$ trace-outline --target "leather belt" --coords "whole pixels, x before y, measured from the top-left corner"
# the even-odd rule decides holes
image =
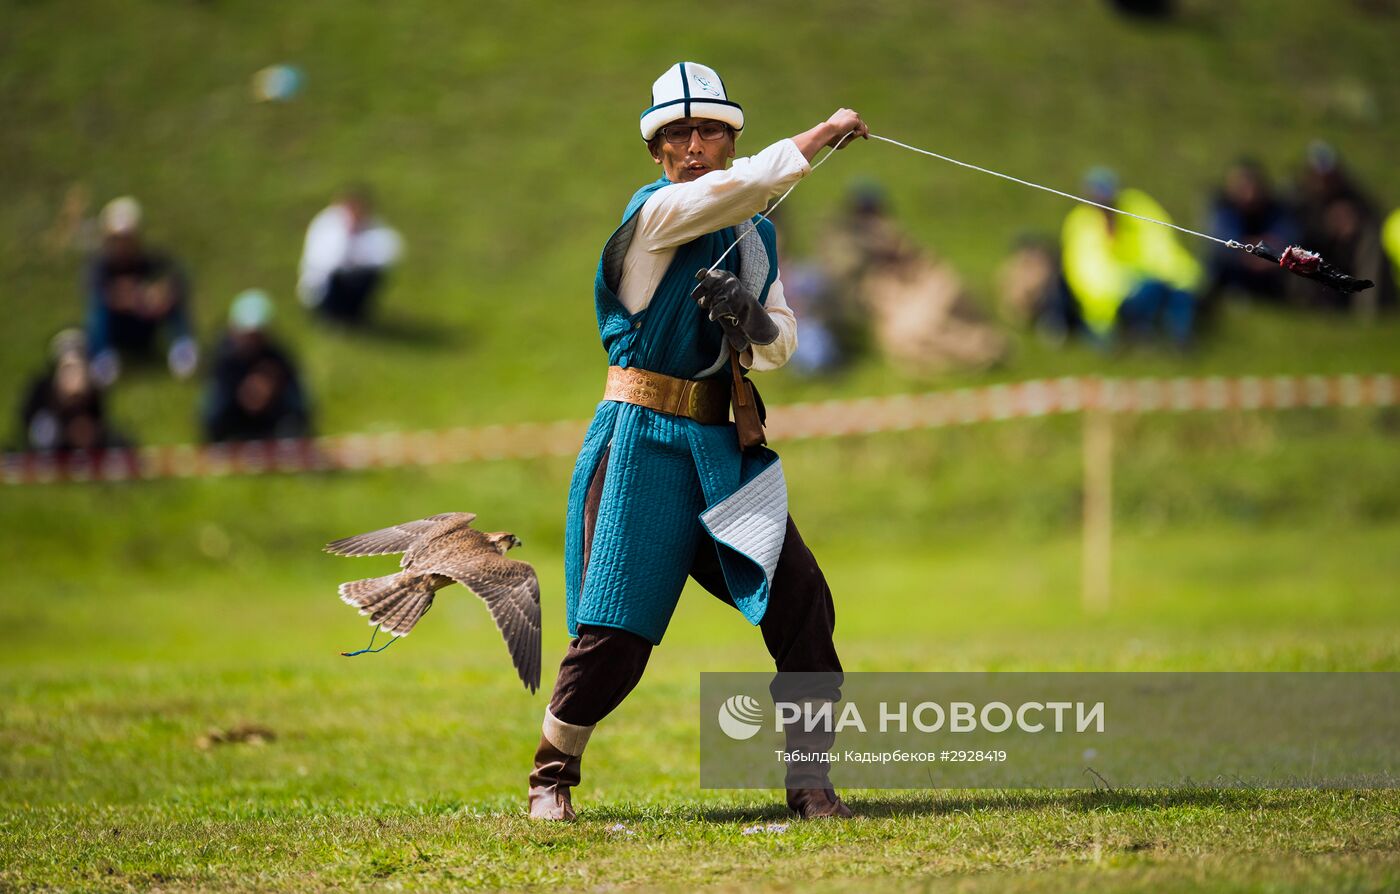
[[[638,405],[663,413],[692,419],[702,424],[722,424],[729,421],[730,386],[726,379],[691,380],[673,377],[640,368],[610,366],[608,370],[604,399]]]

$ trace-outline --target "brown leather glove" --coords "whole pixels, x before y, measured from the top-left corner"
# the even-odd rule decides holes
[[[747,290],[733,273],[722,270],[707,270],[702,268],[695,276],[699,284],[693,294],[702,309],[706,310],[711,321],[719,322],[731,347],[737,354],[752,344],[761,345],[771,344],[778,338],[779,329],[755,296]]]

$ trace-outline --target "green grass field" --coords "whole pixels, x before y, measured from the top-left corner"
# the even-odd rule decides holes
[[[200,332],[212,337],[233,293],[259,285],[277,296],[280,329],[303,356],[325,434],[585,417],[603,374],[588,290],[598,249],[631,189],[653,175],[632,128],[651,79],[680,56],[713,63],[751,116],[741,152],[804,128],[842,104],[860,108],[877,132],[1069,188],[1088,165],[1108,160],[1189,223],[1226,160],[1249,150],[1283,173],[1313,136],[1332,139],[1385,200],[1400,197],[1393,55],[1400,22],[1386,4],[1186,4],[1183,22],[1156,28],[1121,22],[1097,2],[1049,11],[1014,3],[753,4],[696,21],[692,12],[621,0],[575,9],[477,5],[23,4],[9,9],[0,36],[1,134],[0,403],[10,426],[16,395],[57,327],[79,321],[76,254],[43,238],[74,183],[101,201],[129,191],[144,200],[153,233],[193,267]],[[453,508],[519,534],[544,586],[546,692],[563,649],[562,542],[569,460],[545,459],[347,474],[3,488],[0,509],[0,890],[289,890],[493,888],[1025,891],[1382,891],[1400,888],[1400,794],[1390,791],[848,791],[861,819],[745,835],[746,827],[784,820],[780,794],[698,789],[698,674],[769,667],[758,631],[693,587],[639,688],[592,739],[574,827],[539,827],[523,819],[525,778],[547,695],[521,691],[483,607],[449,590],[418,633],[382,656],[342,659],[369,631],[335,596],[335,583],[392,569],[392,559],[336,559],[317,551],[329,539]],[[781,445],[795,516],[837,593],[837,643],[847,670],[1400,670],[1400,417],[1392,409],[1123,417],[1116,424],[1114,593],[1108,612],[1089,617],[1079,605],[1080,429],[1075,417]],[[1020,336],[1013,360],[991,373],[913,380],[872,359],[838,382],[767,375],[764,396],[778,403],[1066,375],[1395,372],[1400,327],[1233,305],[1198,354],[1059,352]],[[909,230],[954,262],[988,304],[996,262],[1017,230],[1056,228],[1064,203],[875,144],[846,151],[793,194],[784,237],[801,253],[854,177],[882,178]],[[368,179],[410,250],[384,301],[388,335],[323,333],[304,318],[291,293],[302,228],[337,184]],[[198,385],[137,373],[113,395],[115,417],[147,444],[191,440]],[[252,104],[247,83],[255,69],[285,60],[305,68],[306,91],[287,105]],[[272,742],[198,747],[201,735],[246,723],[269,728]]]

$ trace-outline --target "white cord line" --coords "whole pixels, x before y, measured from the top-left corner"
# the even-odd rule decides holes
[[[870,138],[882,141],[916,153],[932,157],[965,168],[983,173],[1046,192],[1110,212],[1170,228],[1186,234],[1212,241],[1230,248],[1252,251],[1253,247],[1234,240],[1226,240],[1172,223],[1141,215],[1039,184],[962,161],[928,150],[909,145],[893,139],[871,133]],[[789,187],[750,228],[730,245],[712,265],[711,269],[718,267],[728,254],[782,203],[801,180]],[[831,150],[813,165],[809,174],[826,162],[856,131],[851,131],[841,138]]]
[[[1172,228],[1181,232],[1209,240],[1233,248],[1249,250],[1250,247],[1236,241],[1223,239],[1174,224],[1144,216],[1106,205],[1075,195],[965,162],[927,150],[919,148],[882,136],[870,134],[871,138],[895,145],[910,151],[939,159],[953,164],[1047,192],[1111,212],[1135,218],[1139,220]]]

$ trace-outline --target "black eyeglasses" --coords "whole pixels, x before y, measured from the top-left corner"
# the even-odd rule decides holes
[[[665,141],[672,144],[684,144],[690,142],[692,131],[698,131],[702,141],[715,141],[723,138],[730,133],[730,127],[726,123],[715,121],[708,121],[697,125],[673,124],[662,127],[659,132]]]

